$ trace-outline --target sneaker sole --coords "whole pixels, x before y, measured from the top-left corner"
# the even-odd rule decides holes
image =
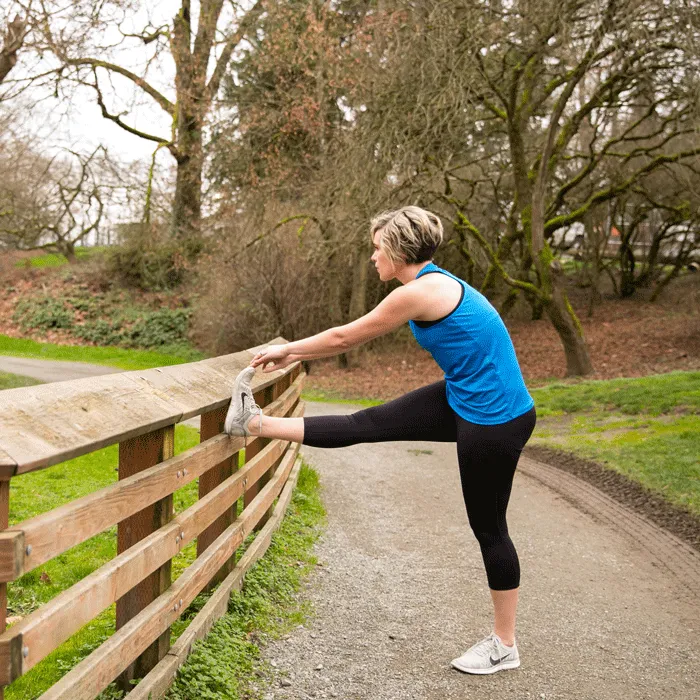
[[[224,424],[224,429],[226,433],[232,434],[230,431],[231,424],[237,416],[234,407],[234,402],[232,400],[227,413]],[[236,378],[232,392],[232,397],[238,397],[241,392],[240,387],[243,380],[244,374],[248,373],[251,368],[246,368],[239,373],[239,374]],[[233,436],[245,436],[245,431],[241,430],[240,435],[233,433]],[[254,369],[250,377],[254,376],[255,370]]]
[[[506,670],[518,668],[520,665],[520,661],[518,660],[503,663],[487,669],[472,669],[464,667],[458,664],[456,660],[451,662],[452,667],[464,673],[479,675],[486,675],[495,673],[502,670]]]

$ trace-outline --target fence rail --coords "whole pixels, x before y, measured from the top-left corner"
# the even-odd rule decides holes
[[[204,635],[224,611],[231,590],[240,587],[247,568],[264,553],[289,501],[299,470],[298,445],[279,440],[232,438],[222,433],[233,377],[248,364],[256,349],[194,363],[0,392],[0,690],[32,668],[101,612],[116,602],[116,632],[44,694],[41,699],[90,700],[116,678],[127,689],[134,678],[143,678],[130,693],[130,698],[160,698],[196,639]],[[32,471],[50,467],[117,442],[119,446],[118,482],[8,528],[10,480]],[[6,630],[7,583],[117,524],[117,556]],[[305,376],[298,364],[258,379],[253,386],[255,397],[268,415],[302,417],[304,408],[300,398]],[[171,649],[170,627],[199,593],[219,583],[219,587]],[[201,415],[200,445],[174,456],[174,424]],[[198,478],[199,499],[186,510],[174,516],[173,493]],[[197,539],[197,559],[172,583],[171,560],[189,543]],[[236,563],[236,550],[254,529],[259,532],[241,560]],[[245,462],[239,469],[239,452],[245,448]]]

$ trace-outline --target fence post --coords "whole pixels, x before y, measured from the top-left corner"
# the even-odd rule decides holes
[[[10,479],[0,481],[0,531],[7,529],[9,525],[9,503]],[[5,631],[6,627],[7,611],[7,583],[0,583],[0,634]],[[0,700],[4,700],[4,687],[0,686]]]
[[[238,468],[238,451],[200,476],[198,496],[201,499],[233,474]],[[201,555],[214,540],[222,534],[227,527],[233,523],[237,516],[237,503],[234,503],[231,508],[226,511],[198,536],[197,543],[197,556]],[[224,423],[228,407],[228,405],[201,415],[200,436],[201,443],[223,432]],[[205,590],[209,590],[227,576],[235,565],[235,554],[231,557],[210,581]]]
[[[174,424],[122,442],[119,446],[119,480],[123,479],[174,456]],[[167,523],[173,518],[173,498],[172,494],[118,523],[117,549],[118,555]],[[116,626],[118,630],[168,588],[171,582],[171,563],[169,560],[116,602]],[[146,649],[119,677],[118,682],[123,689],[129,690],[133,687],[129,681],[146,675],[165,655],[170,647],[170,627]]]

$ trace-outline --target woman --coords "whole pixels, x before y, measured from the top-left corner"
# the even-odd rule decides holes
[[[389,294],[377,307],[358,320],[285,345],[272,345],[258,353],[236,380],[225,429],[229,434],[283,439],[318,447],[339,447],[364,442],[403,440],[456,442],[462,488],[470,525],[481,548],[494,609],[494,631],[451,662],[454,667],[466,673],[489,674],[521,665],[514,635],[520,571],[517,553],[507,531],[506,511],[518,458],[536,423],[534,402],[527,392],[510,337],[499,315],[486,298],[463,281],[435,265],[431,259],[443,237],[442,224],[436,215],[412,205],[393,212],[385,212],[372,221],[373,261],[382,282],[398,279],[403,285]],[[418,343],[431,353],[445,374],[444,380],[417,390],[391,402],[348,415],[301,418],[264,417],[254,401],[249,384],[258,366],[265,372],[281,369],[293,362],[336,355],[391,331],[408,322]]]

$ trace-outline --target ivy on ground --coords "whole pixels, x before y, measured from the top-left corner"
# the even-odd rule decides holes
[[[98,294],[86,291],[82,294],[65,298],[57,298],[46,295],[33,296],[18,302],[14,310],[13,319],[25,333],[34,330],[44,331],[60,329],[69,331],[73,336],[97,345],[147,349],[174,349],[189,346],[188,334],[191,308],[166,308],[150,309],[131,305],[127,296],[119,293]]]

